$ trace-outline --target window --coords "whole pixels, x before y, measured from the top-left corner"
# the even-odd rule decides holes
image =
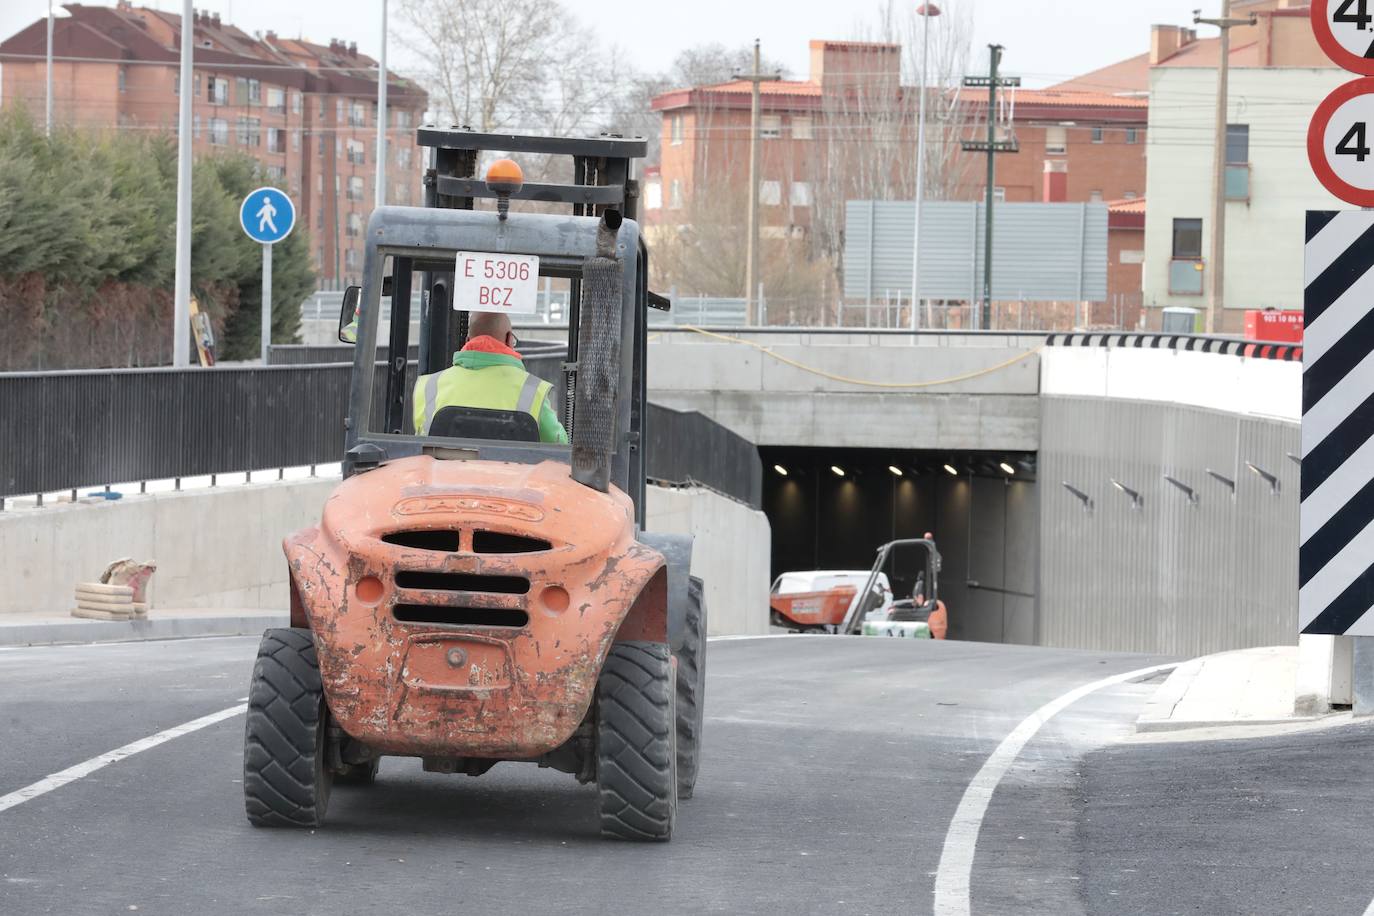
[[[1173,222],[1173,232],[1172,255],[1174,259],[1200,259],[1202,254],[1202,219],[1192,219],[1176,218]]]
[[[355,101],[350,104],[348,122],[350,126],[359,127],[363,127],[367,125],[366,106],[361,102]]]
[[[318,194],[323,194],[324,190],[324,177],[322,172],[317,172],[316,175],[317,180],[316,183],[316,190]]]
[[[180,84],[179,73],[175,69],[172,73],[172,91],[175,96],[179,96],[180,92]]]
[[[413,125],[413,113],[408,110],[397,110],[393,112],[394,123],[397,128],[408,129]]]
[[[286,150],[286,130],[278,128],[269,128],[267,131],[267,151],[271,153],[284,153]]]
[[[248,79],[248,103],[251,105],[260,105],[262,101],[261,85],[259,81],[254,79]]]
[[[364,186],[364,179],[360,176],[353,176],[348,179],[347,199],[358,201],[363,199],[365,191]]]
[[[1104,129],[1099,126],[1092,128],[1091,141],[1094,144],[1102,144],[1104,141]]]
[[[294,130],[292,133],[292,143],[294,151],[300,152],[301,146],[302,139],[300,130]]]
[[[362,141],[352,139],[347,140],[347,158],[350,163],[361,165],[366,164],[366,151],[365,146]]]
[[[1051,126],[1046,128],[1045,145],[1045,153],[1053,155],[1062,155],[1066,153],[1067,145],[1067,129],[1062,126]]]
[[[673,179],[670,184],[669,209],[681,209],[683,205],[683,198],[681,182],[679,179]]]
[[[343,123],[345,116],[345,103],[344,99],[340,98],[336,100],[336,123]]]
[[[413,148],[407,145],[398,145],[396,148],[396,160],[397,166],[404,169],[411,167]]]
[[[229,136],[228,123],[226,119],[218,118],[212,118],[210,121],[210,133],[209,140],[212,145],[227,145]]]
[[[248,80],[243,77],[238,77],[235,82],[235,103],[241,106],[248,104]]]
[[[348,269],[352,270],[356,270],[358,265],[358,254],[356,249],[349,248],[345,252],[345,264]]]
[[[651,210],[657,210],[662,208],[663,204],[662,186],[660,181],[657,180],[645,181],[644,188],[644,192],[645,208]]]
[[[322,230],[324,226],[324,209],[321,205],[316,212],[316,218],[315,225],[317,230]]]
[[[1228,124],[1226,130],[1226,164],[1249,164],[1249,125]]]
[[[257,118],[239,117],[237,121],[237,142],[241,145],[255,147],[261,146],[261,120]]]
[[[1123,198],[1127,200],[1136,200],[1138,197],[1138,193],[1132,190],[1124,191]]]
[[[781,116],[777,115],[762,115],[760,118],[760,136],[764,139],[776,139],[781,137],[782,129],[782,123]]]
[[[302,94],[299,92],[293,92],[291,95],[292,113],[299,116],[302,112],[303,103]]]
[[[792,206],[799,207],[810,207],[813,201],[812,188],[810,182],[795,181],[790,186],[790,202]]]
[[[208,99],[211,103],[220,105],[228,104],[229,83],[227,79],[216,77],[210,77],[207,82],[207,91]]]
[[[1002,186],[995,186],[993,192],[993,197],[994,203],[1001,203],[1006,201],[1006,188]],[[983,192],[986,199],[986,191]]]
[[[1138,128],[1127,128],[1125,134],[1125,143],[1134,145],[1138,143]]]
[[[766,180],[760,182],[759,189],[759,199],[761,205],[770,206],[775,206],[780,204],[781,198],[781,189],[780,182],[775,180]]]
[[[360,235],[362,231],[362,222],[360,214],[356,212],[350,212],[347,217],[346,228],[346,235],[349,237],[356,237]]]
[[[272,113],[286,114],[286,94],[284,89],[270,86],[267,90],[267,107]]]
[[[273,182],[280,182],[284,181],[286,174],[285,166],[272,165],[266,166],[266,175],[269,180]]]
[[[683,116],[680,114],[673,114],[670,119],[670,145],[677,146],[682,145],[684,136],[683,123]]]
[[[124,94],[127,90],[127,67],[119,67],[117,74],[118,91]]]
[[[1103,201],[1103,192],[1100,190],[1092,190],[1090,193],[1089,202],[1099,203]]]
[[[792,117],[791,122],[792,138],[799,140],[810,140],[814,138],[813,121],[812,117]]]
[[[200,115],[197,113],[193,115],[193,137],[198,140],[202,138],[201,120]]]
[[[194,73],[194,94],[199,96],[201,89],[201,75],[198,73]]]

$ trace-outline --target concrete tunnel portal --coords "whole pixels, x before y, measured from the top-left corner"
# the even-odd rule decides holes
[[[939,595],[949,608],[950,639],[1028,644],[1036,641],[1038,544],[1037,458],[1034,452],[994,452],[759,446],[763,470],[763,507],[772,528],[771,577],[797,570],[871,568],[877,548],[889,541],[932,533],[943,558]],[[917,550],[898,550],[885,568],[897,597],[909,597],[922,561]]]

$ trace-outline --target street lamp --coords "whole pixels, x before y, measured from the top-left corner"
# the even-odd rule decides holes
[[[920,297],[918,284],[921,216],[924,194],[925,168],[925,128],[930,19],[942,13],[934,3],[922,3],[915,12],[923,19],[923,48],[922,52],[918,124],[915,218],[914,226],[911,305],[912,309],[910,326],[913,331],[917,329]]]

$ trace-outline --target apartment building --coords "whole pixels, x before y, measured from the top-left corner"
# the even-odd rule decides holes
[[[375,201],[378,64],[351,44],[335,39],[325,45],[268,32],[253,36],[221,20],[218,14],[197,13],[194,20],[193,141],[196,156],[231,150],[247,153],[262,164],[266,176],[286,189],[298,207],[298,231],[309,232],[316,271],[322,286],[339,286],[358,279],[362,272],[363,228]],[[55,123],[90,129],[176,131],[179,119],[181,16],[121,1],[116,7],[67,4],[54,29],[53,105]],[[423,165],[414,132],[427,105],[427,95],[410,80],[388,74],[387,202],[418,205]],[[0,44],[0,105],[21,105],[41,114],[46,102],[46,20],[39,20]]]

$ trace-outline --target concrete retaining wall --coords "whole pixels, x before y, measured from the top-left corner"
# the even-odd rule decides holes
[[[130,496],[118,501],[65,504],[0,512],[0,551],[7,574],[6,588],[0,590],[0,615],[68,613],[75,582],[94,580],[109,561],[127,556],[158,562],[151,595],[155,609],[206,608],[283,609],[288,606],[287,566],[280,546],[284,534],[318,522],[324,502],[339,480],[324,478]],[[706,580],[711,634],[767,632],[769,528],[765,515],[707,490],[672,490],[649,487],[649,528],[697,535],[692,572]]]
[[[771,529],[767,518],[762,512],[708,490],[649,487],[646,526],[649,531],[695,535],[691,573],[704,579],[709,635],[767,634],[768,616]]]

